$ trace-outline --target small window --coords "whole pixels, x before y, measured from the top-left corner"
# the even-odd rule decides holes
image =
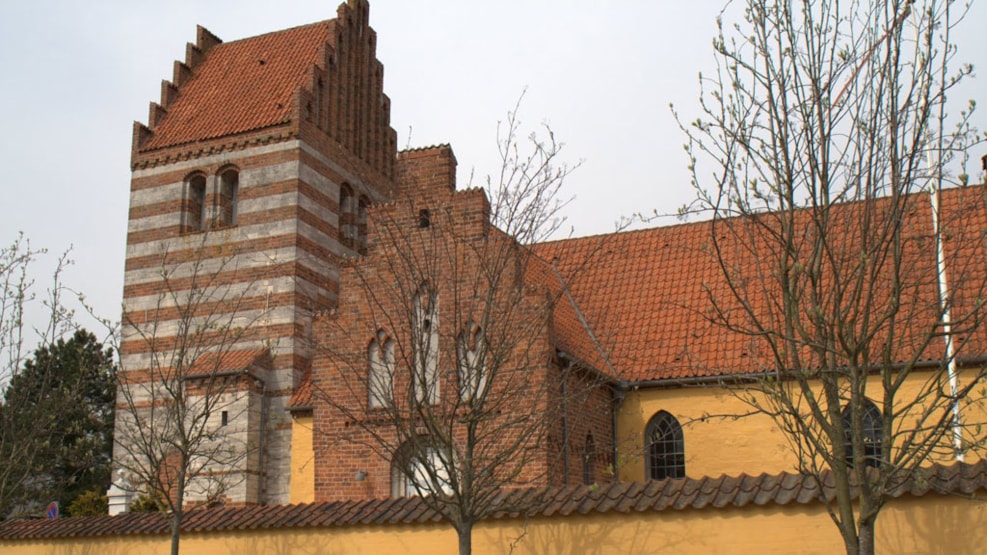
[[[187,232],[200,231],[206,228],[205,223],[207,215],[206,204],[206,178],[202,175],[195,175],[188,180],[186,186],[186,200],[184,214],[183,231]]]
[[[682,429],[678,421],[670,414],[664,411],[660,411],[648,423],[645,436],[646,455],[648,478],[655,480],[662,480],[668,478],[685,478],[684,440]]]
[[[430,211],[427,209],[423,209],[419,211],[418,220],[418,228],[430,228]]]
[[[239,185],[238,172],[235,170],[226,170],[220,177],[220,192],[217,219],[217,226],[222,227],[237,225],[238,213],[238,207]]]
[[[394,343],[383,330],[379,330],[368,348],[369,371],[368,376],[368,405],[370,409],[387,407],[393,399],[393,380],[395,359],[394,348]]]
[[[221,414],[221,426],[225,427],[226,426],[227,426],[229,422],[229,418],[228,411],[222,411]]]
[[[882,416],[880,411],[874,403],[869,400],[863,399],[862,427],[864,447],[865,466],[876,468],[880,466],[883,442],[882,437]],[[844,431],[844,442],[846,462],[849,468],[853,468],[854,455],[851,430],[852,424],[852,416],[849,404],[842,411]]]
[[[586,436],[583,453],[582,477],[584,485],[591,485],[595,482],[594,461],[595,463],[596,453],[595,443],[591,433]]]

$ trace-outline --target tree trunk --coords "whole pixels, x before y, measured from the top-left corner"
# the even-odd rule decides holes
[[[171,555],[179,555],[180,528],[182,517],[182,512],[178,510],[173,513],[171,521]]]
[[[844,535],[843,538],[846,551],[846,555],[859,555],[859,538],[855,536],[851,535]]]
[[[875,552],[875,518],[860,522],[858,532],[858,546],[857,555],[873,555]]]
[[[459,555],[471,555],[472,544],[471,540],[472,530],[472,523],[466,523],[457,528],[459,551]]]

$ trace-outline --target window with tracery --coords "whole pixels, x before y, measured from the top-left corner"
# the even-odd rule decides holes
[[[881,412],[874,403],[864,398],[862,406],[862,429],[863,434],[865,466],[875,468],[880,466],[883,445],[882,420]],[[842,411],[844,434],[844,442],[846,462],[849,467],[853,467],[854,452],[852,438],[852,416],[849,404]]]
[[[652,417],[647,426],[645,437],[645,453],[647,465],[647,477],[654,480],[662,480],[668,478],[685,478],[685,470],[684,438],[681,425],[671,414],[661,411]]]

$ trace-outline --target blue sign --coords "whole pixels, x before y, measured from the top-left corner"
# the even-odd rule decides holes
[[[56,520],[59,516],[59,505],[57,501],[53,501],[47,506],[46,511],[46,515],[48,520]]]

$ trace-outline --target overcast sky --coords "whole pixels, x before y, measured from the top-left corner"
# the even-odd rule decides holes
[[[726,0],[688,2],[665,0],[610,2],[582,0],[416,0],[371,0],[370,24],[378,33],[378,57],[385,66],[384,89],[392,101],[391,123],[397,132],[399,148],[450,142],[459,162],[459,183],[464,186],[473,168],[478,176],[494,170],[496,124],[527,87],[521,118],[531,127],[547,121],[565,144],[569,161],[584,163],[568,183],[576,200],[569,208],[569,221],[577,235],[608,232],[619,217],[639,212],[673,212],[691,198],[681,135],[667,106],[674,102],[687,118],[696,116],[697,73],[713,67],[710,44],[716,17]],[[76,264],[66,277],[70,285],[85,292],[103,316],[119,319],[130,174],[129,161],[133,120],[147,121],[148,102],[159,100],[161,80],[172,78],[172,61],[184,58],[185,42],[194,42],[196,23],[227,41],[334,17],[339,0],[172,0],[167,2],[121,1],[0,1],[0,158],[4,193],[0,211],[0,242],[7,244],[22,230],[36,246],[59,252],[71,246]],[[987,6],[975,6],[960,38],[960,59],[987,68]],[[987,76],[967,86],[961,94],[987,102]],[[987,116],[978,116],[979,128],[987,128]]]

